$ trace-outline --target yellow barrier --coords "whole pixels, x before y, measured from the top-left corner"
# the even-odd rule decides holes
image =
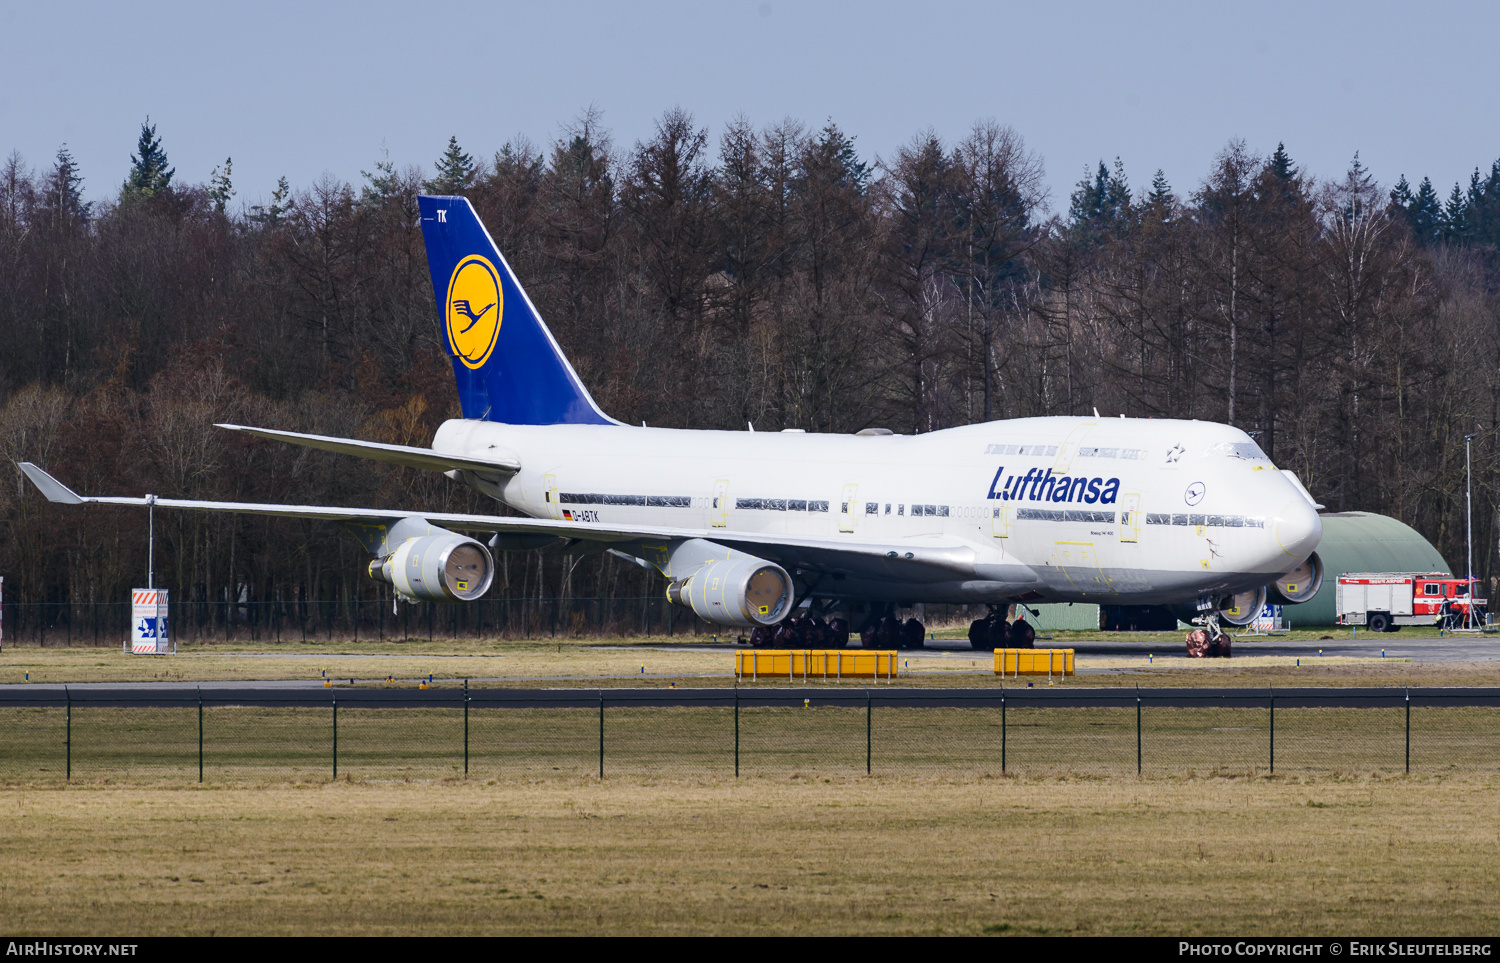
[[[1074,676],[1074,649],[997,649],[994,653],[994,673],[1001,676],[1044,675]]]
[[[893,679],[898,673],[898,653],[894,651],[865,651],[762,650],[736,652],[736,676],[740,679],[756,680],[761,677],[832,681],[853,678]]]

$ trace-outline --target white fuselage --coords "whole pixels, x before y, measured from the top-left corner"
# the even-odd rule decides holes
[[[516,426],[469,420],[445,422],[432,444],[440,452],[481,457],[505,449],[518,455],[522,470],[493,484],[467,475],[469,483],[527,515],[591,524],[660,526],[692,532],[750,533],[871,545],[897,558],[907,547],[958,552],[966,561],[947,577],[903,579],[898,568],[872,577],[869,571],[818,584],[818,596],[939,602],[1080,601],[1132,604],[1179,602],[1252,589],[1299,565],[1317,546],[1322,526],[1308,496],[1263,456],[1242,430],[1214,423],[1167,420],[1051,417],[991,422],[912,436],[706,431],[584,425]]]

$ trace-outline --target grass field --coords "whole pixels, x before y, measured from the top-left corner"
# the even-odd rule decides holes
[[[705,650],[701,639],[696,642],[658,638],[404,642],[311,641],[282,643],[241,642],[183,646],[176,656],[132,656],[114,648],[7,645],[0,654],[0,684],[177,681],[319,680],[323,677],[369,685],[391,676],[402,686],[429,675],[449,684],[468,678],[476,685],[577,687],[688,684],[699,686],[733,685],[734,645]],[[1242,644],[1233,660],[1191,660],[1181,657],[1182,639],[1174,635],[1153,658],[1142,655],[1080,655],[1076,662],[1081,672],[1068,685],[1110,686],[1479,685],[1500,685],[1500,661],[1414,663],[1401,659],[1317,657],[1315,643],[1299,667],[1294,657],[1256,655],[1251,644]],[[998,686],[989,654],[927,652],[901,653],[900,678],[905,685]],[[1075,640],[1060,639],[1052,644],[1067,646]]]
[[[11,787],[0,810],[0,901],[13,934],[785,934],[1492,934],[1500,925],[1496,780],[1476,777],[1393,777],[1096,779],[811,777],[792,774],[773,779],[479,781],[280,783],[181,788],[99,785]]]
[[[343,705],[335,718],[331,708],[215,705],[143,708],[80,703],[71,707],[0,708],[0,786],[109,779],[182,785],[202,780],[218,784],[265,778],[398,780],[451,778],[566,779],[597,777],[601,764],[608,777],[651,778],[782,777],[797,773],[811,777],[932,775],[958,779],[988,774],[1135,776],[1204,773],[1243,776],[1278,774],[1398,774],[1407,770],[1420,775],[1500,772],[1500,708],[1417,705],[1410,712],[1410,744],[1405,707],[1277,708],[1273,724],[1267,707],[1177,707],[1153,702],[1138,714],[1134,704],[1065,708],[1027,706],[973,708],[827,705],[805,707],[608,707],[602,715],[593,707],[496,708],[384,708]]]
[[[1500,924],[1496,852],[1500,839],[1500,711],[1422,707],[1412,710],[1412,776],[1404,775],[1403,709],[1277,709],[1275,776],[1268,774],[1269,716],[1265,709],[1146,708],[1137,777],[1134,708],[1010,709],[1003,741],[995,709],[875,708],[865,776],[865,711],[841,706],[741,710],[738,779],[731,708],[607,709],[605,780],[599,781],[597,709],[470,709],[469,774],[464,776],[462,709],[340,708],[338,779],[334,781],[331,709],[213,706],[204,709],[204,784],[198,785],[198,706],[148,709],[76,704],[71,712],[72,781],[65,781],[67,717],[61,708],[0,708],[0,899],[12,932],[24,934],[976,934],[1487,934]],[[5,647],[0,679],[54,682],[342,678],[404,687],[430,672],[446,687],[470,677],[494,686],[731,685],[732,649],[702,652],[620,639],[496,643],[245,643],[185,648],[180,656],[152,659],[104,649]],[[1298,668],[1268,657],[1142,666],[1096,657],[1104,671],[1070,679],[1067,686],[1500,684],[1500,665],[1331,659]],[[906,685],[998,685],[986,656],[902,655]]]

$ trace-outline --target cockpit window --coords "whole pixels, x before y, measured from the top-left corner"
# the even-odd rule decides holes
[[[1205,454],[1209,456],[1223,456],[1247,460],[1256,460],[1269,461],[1268,457],[1255,442],[1226,442],[1213,445],[1208,448]]]

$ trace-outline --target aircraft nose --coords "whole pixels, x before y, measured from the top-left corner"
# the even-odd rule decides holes
[[[1311,554],[1317,547],[1321,539],[1322,531],[1321,520],[1316,511],[1305,499],[1298,498],[1287,503],[1275,516],[1274,532],[1281,550],[1289,557],[1303,558]]]

